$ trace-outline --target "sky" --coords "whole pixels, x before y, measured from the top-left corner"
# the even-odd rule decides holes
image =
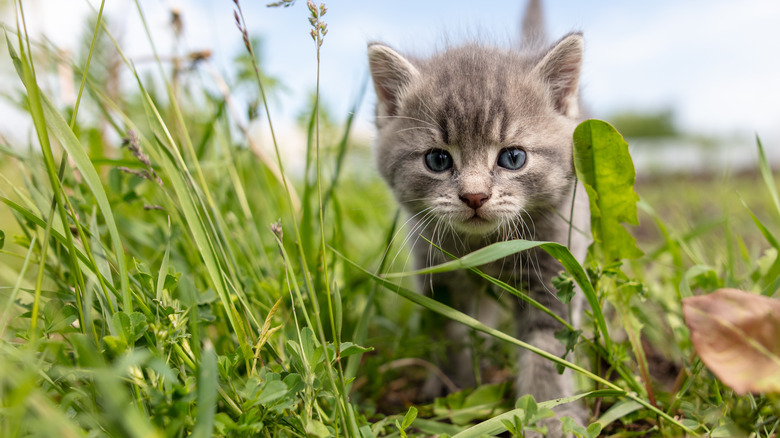
[[[680,127],[688,132],[748,139],[759,133],[769,149],[780,140],[780,40],[776,26],[780,21],[780,1],[766,0],[605,1],[558,0],[544,2],[548,34],[554,39],[574,30],[585,33],[586,51],[582,83],[583,96],[594,117],[607,118],[615,112],[673,110]],[[323,100],[337,117],[345,118],[367,74],[366,42],[380,40],[406,53],[428,55],[448,41],[455,42],[474,37],[504,45],[516,37],[524,0],[495,0],[488,2],[456,0],[331,0],[324,18],[329,30],[321,50],[321,91]],[[269,75],[281,78],[288,89],[272,107],[272,115],[282,126],[290,123],[306,105],[308,95],[315,86],[316,60],[305,1],[297,0],[291,8],[267,8],[268,0],[242,0],[242,6],[250,34],[263,37],[264,66]],[[229,78],[232,58],[243,50],[241,37],[234,23],[232,0],[140,0],[159,52],[168,54],[173,46],[169,20],[172,7],[183,12],[186,47],[192,50],[210,49],[214,65]],[[31,31],[42,32],[61,48],[78,51],[77,42],[96,0],[24,0]],[[151,55],[133,0],[110,0],[106,2],[107,16],[112,19],[129,57],[137,59]],[[359,115],[358,129],[370,132],[375,99],[370,85]]]

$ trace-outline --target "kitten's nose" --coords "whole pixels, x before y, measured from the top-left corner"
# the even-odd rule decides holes
[[[475,210],[481,207],[490,197],[490,195],[485,193],[468,193],[459,196],[459,199],[465,203],[470,207]]]

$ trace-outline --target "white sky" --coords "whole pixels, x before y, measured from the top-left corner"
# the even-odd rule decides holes
[[[683,129],[707,135],[731,135],[748,138],[759,132],[769,149],[780,140],[780,39],[776,25],[780,22],[780,0],[662,0],[647,2],[552,0],[545,3],[548,32],[553,39],[571,30],[584,31],[587,47],[583,86],[585,99],[598,118],[624,109],[651,110],[673,108]],[[322,49],[321,91],[324,100],[340,118],[345,116],[367,72],[365,53],[366,41],[382,40],[406,52],[423,53],[432,51],[447,38],[454,40],[475,34],[504,43],[515,36],[524,0],[495,0],[487,2],[468,0],[331,0],[325,18],[329,31]],[[298,0],[292,8],[265,8],[269,0],[242,0],[242,5],[251,34],[265,38],[265,67],[270,75],[282,78],[289,90],[271,110],[277,121],[288,121],[305,106],[307,93],[314,88],[316,63],[305,0]],[[210,49],[219,69],[229,74],[231,58],[242,50],[241,37],[234,24],[232,0],[140,0],[160,53],[170,52],[172,35],[168,24],[170,7],[178,7],[183,13],[187,45],[191,50]],[[86,14],[92,13],[85,0],[24,0],[29,25],[62,47],[76,52],[77,36],[84,32]],[[121,24],[124,45],[130,57],[145,57],[150,54],[133,0],[107,0],[106,11],[115,24]],[[360,116],[363,129],[370,129],[374,97],[370,86]],[[0,117],[0,133],[8,129],[6,117]],[[7,54],[0,54],[0,64],[7,64]]]

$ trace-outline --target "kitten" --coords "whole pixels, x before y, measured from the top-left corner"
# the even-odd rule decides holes
[[[425,60],[406,56],[379,42],[368,46],[369,65],[377,96],[376,125],[378,130],[376,150],[379,170],[402,206],[411,214],[415,261],[420,268],[450,260],[416,235],[420,234],[453,255],[461,256],[495,242],[517,238],[567,243],[575,182],[572,152],[572,134],[580,119],[579,82],[584,46],[580,33],[570,33],[548,48],[529,24],[539,26],[538,3],[530,2],[521,50],[505,50],[475,43],[449,48]],[[551,281],[563,268],[542,250],[533,250],[480,267],[484,271],[519,288],[563,318],[568,318],[569,308],[558,300]],[[487,283],[468,272],[460,271],[432,276],[423,285],[424,292],[484,321],[495,318],[497,303],[486,294]],[[519,357],[518,395],[530,393],[539,401],[572,395],[571,376],[558,374],[552,362],[522,350]],[[519,338],[560,357],[565,349],[553,336],[561,327],[557,321],[518,300],[506,300],[512,302]],[[451,375],[460,387],[474,384],[469,348],[462,348],[450,355]],[[588,208],[584,190],[579,190],[574,207],[573,226],[578,230],[588,230]],[[582,232],[571,232],[571,250],[581,261],[589,244]],[[452,321],[445,330],[450,339],[461,342],[468,338],[468,329]],[[564,405],[558,413],[583,418],[577,406]],[[580,314],[581,294],[577,294],[571,314],[576,321]]]

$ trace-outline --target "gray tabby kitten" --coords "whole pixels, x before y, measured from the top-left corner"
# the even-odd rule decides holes
[[[539,34],[526,29],[521,50],[507,50],[476,44],[450,48],[425,60],[404,56],[382,43],[368,44],[369,65],[377,96],[377,160],[379,169],[400,203],[412,215],[412,237],[421,235],[458,257],[495,242],[517,238],[568,243],[575,178],[572,153],[572,134],[580,119],[578,87],[584,48],[583,35],[573,32],[547,48]],[[551,281],[563,268],[543,251],[533,250],[483,266],[482,270],[520,289],[562,317],[568,318],[569,308],[558,300]],[[431,276],[423,284],[424,292],[486,322],[495,319],[497,302],[488,295],[486,282],[466,271]],[[558,374],[552,362],[521,350],[519,359],[518,394],[530,393],[539,401],[571,395],[573,391],[570,376]],[[514,298],[508,301],[517,323],[519,338],[560,357],[565,348],[553,335],[561,326],[556,320]],[[588,229],[588,208],[584,190],[580,190],[574,208],[573,226],[578,230],[571,233],[571,251],[582,260],[589,242],[581,231]],[[450,355],[450,374],[461,387],[474,384],[469,348],[459,348]],[[423,268],[450,260],[422,239],[413,239],[416,264]],[[452,322],[446,329],[448,338],[461,343],[468,339],[467,328]],[[559,413],[582,418],[577,406],[563,405]],[[579,319],[581,299],[574,301],[573,319]]]

